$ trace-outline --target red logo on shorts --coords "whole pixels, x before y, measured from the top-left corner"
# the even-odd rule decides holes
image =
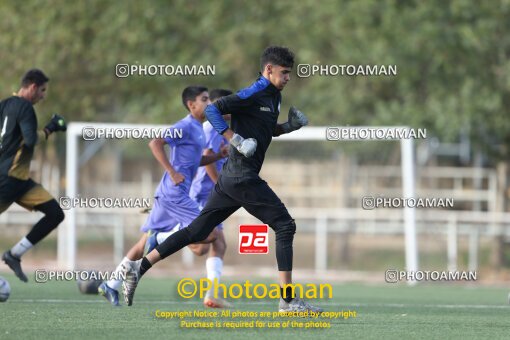
[[[268,254],[268,225],[263,224],[261,225],[240,225],[239,232],[239,254]]]

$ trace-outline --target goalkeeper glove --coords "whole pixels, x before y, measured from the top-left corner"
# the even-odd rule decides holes
[[[239,135],[235,133],[231,139],[229,143],[233,146],[242,154],[246,157],[251,157],[255,152],[257,145],[257,140],[253,138],[244,139],[244,138]]]
[[[51,119],[49,123],[45,126],[45,129],[50,133],[52,133],[58,131],[66,131],[67,128],[66,123],[63,117],[57,114],[54,114]]]
[[[292,106],[291,106],[288,113],[288,122],[285,123],[281,125],[282,128],[285,133],[288,133],[299,129],[304,126],[308,125],[308,119],[304,113]]]

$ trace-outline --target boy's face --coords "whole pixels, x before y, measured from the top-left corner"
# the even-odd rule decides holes
[[[196,97],[194,101],[188,101],[188,106],[192,115],[200,120],[204,120],[205,118],[205,108],[211,103],[210,100],[209,95],[207,91],[205,91]]]
[[[266,68],[268,79],[275,87],[281,91],[286,85],[290,80],[291,67],[285,67],[271,64],[267,64],[265,68]]]

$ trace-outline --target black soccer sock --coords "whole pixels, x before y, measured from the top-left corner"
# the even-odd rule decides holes
[[[285,289],[285,291],[283,287],[280,287],[281,298],[288,303],[292,301],[295,297],[292,293],[292,287],[288,286]]]
[[[146,257],[143,257],[140,267],[140,276],[143,276],[152,266],[152,265]]]
[[[296,229],[296,226],[294,220],[292,220],[287,223],[273,228],[275,230],[276,256],[279,271],[292,271],[293,263],[293,240]]]
[[[36,244],[44,238],[63,221],[65,216],[63,211],[56,200],[53,199],[49,201],[38,205],[34,207],[36,210],[40,211],[45,214],[33,227],[31,231],[27,234],[26,238],[34,245]]]

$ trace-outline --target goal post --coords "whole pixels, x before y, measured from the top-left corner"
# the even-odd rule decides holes
[[[68,127],[66,137],[66,188],[65,192],[67,197],[76,197],[79,192],[78,188],[80,151],[79,144],[79,139],[84,139],[84,129],[118,129],[129,130],[152,129],[167,129],[169,125],[151,125],[84,122],[71,122]],[[66,221],[58,230],[58,263],[59,267],[71,270],[75,270],[77,249],[76,228],[77,222],[76,209],[71,209],[66,212]],[[413,138],[397,138],[388,140],[400,140],[401,160],[402,190],[403,197],[415,198],[415,167]],[[418,254],[416,232],[416,215],[414,207],[404,206],[403,211],[405,242],[405,255],[406,271],[418,271]],[[297,132],[274,138],[273,141],[328,141],[327,135],[330,127],[304,127]],[[406,127],[356,127],[350,126],[348,127],[335,127],[335,129],[375,129],[379,130],[402,129],[410,129]],[[329,142],[336,143],[343,141],[359,141],[359,138],[342,138]],[[410,280],[410,284],[415,283]]]

